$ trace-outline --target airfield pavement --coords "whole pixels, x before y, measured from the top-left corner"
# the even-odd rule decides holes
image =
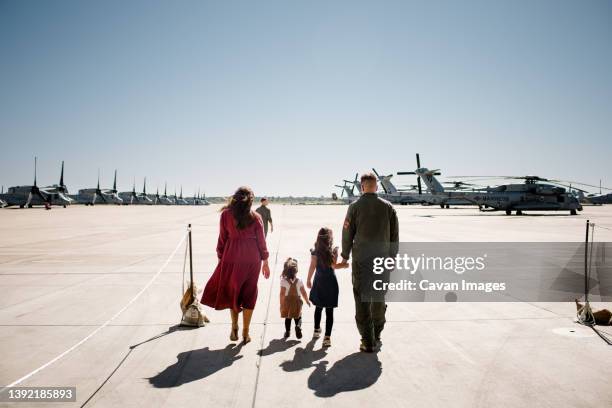
[[[278,313],[279,276],[285,257],[299,258],[300,276],[305,280],[311,247],[319,226],[332,226],[338,244],[346,206],[271,206],[275,229],[268,237],[272,278],[259,280],[259,295],[251,330],[252,342],[243,346],[229,342],[229,313],[204,308],[212,323],[198,329],[178,329],[184,247],[180,248],[150,287],[109,324],[98,329],[127,304],[161,268],[185,232],[188,222],[193,224],[195,278],[201,289],[216,265],[215,247],[218,229],[219,207],[74,206],[66,209],[0,209],[0,346],[2,351],[0,382],[6,386],[57,357],[95,331],[94,335],[50,365],[27,378],[18,386],[77,386],[77,403],[52,403],[59,406],[126,407],[317,407],[322,406],[451,407],[612,407],[612,348],[588,328],[574,323],[574,303],[390,303],[382,348],[378,354],[358,353],[359,337],[355,324],[350,270],[339,270],[340,304],[336,310],[331,349],[321,349],[321,340],[312,342],[313,310],[304,306],[303,340],[283,339],[283,322]],[[576,217],[564,214],[509,216],[499,213],[480,213],[474,208],[406,207],[397,207],[401,241],[582,241],[586,219],[612,227],[612,206],[588,207]],[[612,242],[612,230],[598,230],[596,240]],[[4,403],[0,406],[28,406],[21,403]]]

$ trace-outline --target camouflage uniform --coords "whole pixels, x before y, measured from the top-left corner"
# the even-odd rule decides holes
[[[398,221],[396,212],[392,205],[387,201],[378,197],[375,193],[365,193],[356,201],[349,206],[343,228],[341,257],[348,260],[352,250],[352,273],[353,289],[356,311],[355,320],[365,346],[374,346],[384,327],[386,306],[383,298],[372,299],[372,284],[374,276],[371,260],[375,257],[395,257],[398,250]]]
[[[264,230],[264,234],[267,238],[268,228],[268,223],[272,223],[271,211],[266,206],[262,205],[255,210],[261,217],[263,222]]]

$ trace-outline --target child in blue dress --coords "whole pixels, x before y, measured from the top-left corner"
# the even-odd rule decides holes
[[[308,273],[307,283],[307,287],[311,289],[309,299],[316,306],[314,319],[315,321],[315,328],[313,338],[319,338],[321,334],[321,327],[320,327],[323,309],[325,309],[326,316],[325,335],[323,342],[323,347],[331,347],[331,334],[333,323],[333,311],[338,305],[339,288],[337,279],[334,270],[348,267],[348,265],[337,264],[338,252],[338,247],[333,247],[333,235],[331,229],[327,228],[321,228],[318,233],[314,247],[311,251],[311,261]],[[312,279],[314,273],[314,283]]]

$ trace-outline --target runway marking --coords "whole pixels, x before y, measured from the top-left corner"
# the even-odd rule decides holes
[[[186,239],[188,235],[184,234],[176,247],[155,274],[149,281],[127,304],[108,320],[78,342],[48,362],[1,389],[0,393],[6,391],[9,387],[13,387],[28,379],[35,374],[50,366],[77,348],[91,338],[120,315],[146,291],[169,263]]]

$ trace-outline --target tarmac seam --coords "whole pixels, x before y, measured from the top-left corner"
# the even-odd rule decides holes
[[[278,263],[278,256],[280,251],[282,234],[282,229],[279,231],[278,242],[275,253],[275,257],[273,271],[270,276],[270,287],[267,305],[266,308],[266,312],[263,324],[263,329],[260,343],[259,350],[263,350],[269,317],[270,308],[273,291],[273,285]],[[256,375],[251,406],[253,408],[255,407],[260,376],[261,368],[263,357],[262,353],[258,351],[258,357],[256,361],[257,370]],[[281,220],[283,219],[285,208],[283,205],[283,210],[281,216]]]

